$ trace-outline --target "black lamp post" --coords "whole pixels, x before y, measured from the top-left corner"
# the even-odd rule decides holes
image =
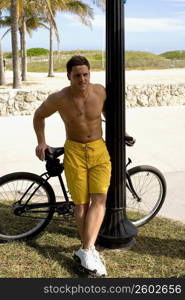
[[[124,248],[130,246],[134,243],[137,232],[137,228],[127,219],[125,210],[126,204],[125,163],[125,146],[124,142],[125,124],[125,88],[124,55],[124,3],[127,1],[121,0],[106,0],[106,89],[107,93],[106,122],[106,142],[111,157],[112,165],[112,173],[111,182],[108,194],[106,212],[105,216],[97,241],[99,245],[110,248]]]

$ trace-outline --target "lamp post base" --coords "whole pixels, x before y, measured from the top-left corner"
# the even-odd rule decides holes
[[[102,225],[97,239],[96,244],[100,246],[105,248],[116,249],[124,248],[125,249],[129,249],[135,244],[136,240],[135,238],[137,234],[137,228],[130,222],[125,214],[125,210],[122,208],[112,208],[106,210],[106,214]]]
[[[112,240],[109,241],[105,238],[98,238],[95,245],[97,246],[95,247],[102,249],[100,248],[111,249],[118,249],[127,250],[131,249],[136,242],[136,240],[134,236],[133,238],[129,238],[124,240],[125,241],[119,242],[119,243]]]

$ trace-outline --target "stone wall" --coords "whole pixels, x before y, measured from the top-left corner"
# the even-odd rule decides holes
[[[9,90],[7,89],[5,90],[0,90],[0,116],[19,115],[28,115],[33,114],[33,113],[40,104],[47,98],[49,94],[55,92],[52,90],[26,90],[22,89],[18,90],[14,89]]]
[[[168,106],[181,105],[185,105],[185,84],[147,84],[145,85],[127,85],[126,90],[126,103],[127,107],[140,107],[161,106]]]
[[[185,84],[157,84],[135,85],[130,85],[132,84],[126,86],[126,104],[127,108],[138,107],[162,106],[185,105]],[[52,93],[56,90],[28,90],[2,89],[0,92],[0,116],[17,115],[28,115],[32,114],[35,110],[47,97],[47,96]]]

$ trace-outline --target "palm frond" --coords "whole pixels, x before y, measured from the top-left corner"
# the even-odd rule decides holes
[[[54,29],[55,33],[58,43],[60,43],[60,40],[58,31],[54,16],[55,11],[52,11],[52,5],[51,5],[53,1],[54,0],[41,0],[38,2],[37,0],[40,9],[41,7],[49,23],[51,23]],[[62,3],[66,2],[64,1],[66,0],[61,0]]]
[[[42,22],[40,21],[43,21],[43,18],[30,18],[26,20],[26,28],[29,35],[30,36],[32,36],[33,31],[38,29],[39,28],[43,27],[44,28],[48,30],[49,30],[49,27],[45,24]]]
[[[97,5],[96,6],[101,8],[104,9],[105,7],[106,0],[92,0],[93,4]]]
[[[95,18],[94,17],[93,10],[91,7],[79,0],[80,1],[72,0],[67,0],[66,4],[66,8],[59,7],[61,6],[59,5],[57,10],[66,11],[70,13],[78,15],[82,23],[86,25],[87,26],[91,27],[92,26],[91,19]],[[60,2],[59,0],[58,2]]]
[[[8,9],[9,8],[11,4],[10,0],[1,0],[0,3],[0,11],[6,9]]]
[[[4,16],[4,17],[0,19],[0,26],[2,27],[6,27],[11,26],[11,16]]]
[[[10,32],[11,28],[9,28],[9,30],[8,28],[0,38],[1,40],[5,37],[8,32]]]

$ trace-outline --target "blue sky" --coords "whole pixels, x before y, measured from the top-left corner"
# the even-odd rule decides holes
[[[157,53],[178,49],[183,50],[185,49],[185,0],[127,0],[125,7],[125,44],[126,50],[132,50],[147,51]],[[79,18],[77,16],[67,13],[63,13],[57,14],[57,23],[61,40],[61,46],[63,50],[95,49],[104,50],[105,48],[105,13],[99,8],[92,5],[92,1],[88,0],[83,0],[94,8],[94,20],[92,20],[92,28],[89,28],[81,23]],[[27,48],[38,47],[49,48],[49,34],[47,30],[43,29],[39,29],[38,31],[33,33],[32,37],[27,40]],[[4,39],[3,46],[4,51],[11,51],[10,34]],[[55,49],[57,49],[57,44],[55,41]],[[1,34],[5,31],[1,28]]]

